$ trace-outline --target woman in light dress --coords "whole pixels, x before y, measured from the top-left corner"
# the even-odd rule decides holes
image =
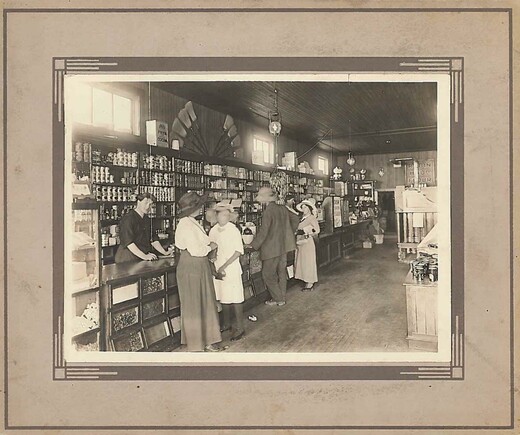
[[[209,239],[218,246],[215,261],[216,274],[214,276],[214,283],[217,300],[221,303],[223,314],[223,324],[221,328],[221,332],[232,330],[231,342],[242,339],[244,335],[243,311],[244,293],[242,278],[242,269],[239,258],[244,253],[244,249],[241,234],[236,225],[230,221],[236,217],[231,204],[219,203],[215,208],[217,222],[209,232]],[[235,320],[233,325],[230,319],[233,311]]]
[[[320,230],[319,224],[316,216],[317,212],[316,204],[314,199],[310,198],[303,201],[297,205],[296,209],[304,214],[301,219],[296,232],[297,240],[297,245],[295,261],[295,278],[303,281],[305,284],[301,291],[312,291],[316,282],[318,281],[317,271],[316,252],[314,238],[319,234]]]

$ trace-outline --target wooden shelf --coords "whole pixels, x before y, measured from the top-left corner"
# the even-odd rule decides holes
[[[100,332],[100,327],[95,327],[97,328],[90,329],[74,335],[72,337],[73,340],[83,337],[90,334]]]
[[[136,170],[135,171],[139,170],[139,167],[127,166],[116,165],[108,163],[92,163],[92,166],[105,167],[109,168],[110,169],[132,170]]]

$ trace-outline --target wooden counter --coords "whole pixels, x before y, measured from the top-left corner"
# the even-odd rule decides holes
[[[176,267],[176,260],[173,258],[162,258],[155,261],[132,261],[121,263],[107,265],[102,267],[101,278],[102,284],[113,283],[117,281],[130,279],[134,277],[139,277],[152,274],[160,274],[168,271]]]
[[[102,280],[100,312],[102,328],[102,350],[119,351],[171,351],[180,344],[180,301],[177,289],[176,274],[176,258],[162,258],[154,261],[132,261],[123,263],[107,265],[102,268]]]
[[[343,256],[347,256],[350,251],[354,249],[359,238],[360,233],[370,224],[371,220],[364,220],[356,223],[337,228],[332,232],[320,233],[317,245],[317,260],[319,268],[324,267],[339,259]]]
[[[413,276],[409,271],[403,284],[406,289],[407,319],[408,329],[407,339],[410,348],[428,351],[437,351],[438,347],[437,310],[437,298],[438,294],[437,287],[437,282],[432,282],[427,278],[421,281],[416,281]]]

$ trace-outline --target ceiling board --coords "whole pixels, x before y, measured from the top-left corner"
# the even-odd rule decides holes
[[[332,140],[329,134],[325,140],[339,151],[369,154],[373,153],[436,149],[436,83],[348,83],[326,82],[165,82],[153,84],[164,90],[197,103],[267,129],[267,119],[269,111],[274,109],[274,88],[278,89],[278,104],[282,119],[282,133],[300,141],[312,144],[332,130]]]

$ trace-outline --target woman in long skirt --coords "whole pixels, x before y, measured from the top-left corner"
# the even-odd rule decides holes
[[[195,218],[202,213],[202,206],[206,198],[193,192],[188,192],[180,198],[178,205],[179,209],[178,214],[181,218],[175,231],[175,246],[181,250],[181,254],[177,269],[177,278],[181,308],[181,343],[187,345],[188,351],[202,351],[215,352],[225,349],[216,345],[222,340],[221,335],[213,279],[207,254],[218,247],[209,238],[202,227]]]
[[[314,199],[310,198],[301,202],[296,208],[304,214],[298,226],[297,234],[297,245],[295,261],[295,278],[304,281],[305,285],[301,291],[312,291],[316,282],[318,281],[317,270],[316,251],[314,239],[319,233],[320,229],[318,221],[316,217],[317,211]]]

